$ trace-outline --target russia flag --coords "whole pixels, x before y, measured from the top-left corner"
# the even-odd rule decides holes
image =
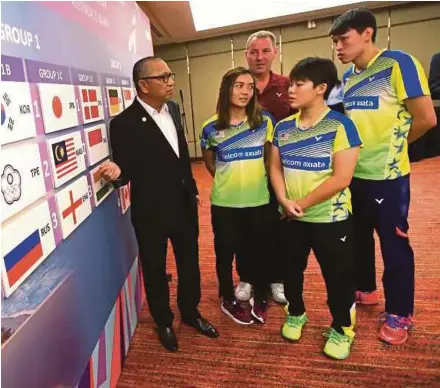
[[[12,287],[14,283],[22,277],[39,259],[43,257],[43,251],[39,231],[37,229],[26,238],[7,254],[4,256],[4,260],[9,281],[10,286]]]

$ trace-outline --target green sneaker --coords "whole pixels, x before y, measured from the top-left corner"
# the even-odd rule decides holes
[[[287,315],[286,320],[281,329],[281,336],[286,339],[290,341],[296,341],[300,339],[303,327],[307,321],[307,317],[305,312],[301,316],[297,316]]]
[[[323,351],[326,355],[332,358],[342,360],[347,358],[350,354],[350,349],[351,345],[354,341],[355,333],[351,327],[343,328],[345,334],[341,334],[333,328],[329,328],[329,330],[323,335],[328,338]]]

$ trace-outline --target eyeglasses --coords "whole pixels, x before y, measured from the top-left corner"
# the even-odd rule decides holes
[[[169,73],[163,74],[162,75],[154,76],[143,77],[139,78],[140,80],[155,79],[161,79],[164,83],[168,83],[170,78],[173,80],[175,80],[175,73],[173,72]]]

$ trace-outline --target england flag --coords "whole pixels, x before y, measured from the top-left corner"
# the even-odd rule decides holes
[[[91,213],[91,206],[89,189],[87,177],[84,175],[56,194],[56,199],[59,213],[59,217],[61,224],[63,239],[65,239],[88,217]]]
[[[78,116],[77,107],[73,85],[53,84],[38,84],[39,89],[42,113],[44,121],[45,132],[49,133],[68,128],[78,126]]]

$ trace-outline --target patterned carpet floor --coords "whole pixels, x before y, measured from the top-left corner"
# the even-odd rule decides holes
[[[174,326],[179,340],[179,352],[169,353],[161,347],[153,330],[155,326],[145,306],[127,356],[118,386],[122,388],[141,387],[193,387],[208,388],[223,387],[329,387],[344,386],[373,387],[440,387],[440,185],[437,173],[440,169],[440,157],[413,164],[412,177],[412,203],[410,211],[410,236],[416,257],[416,296],[415,327],[406,345],[392,347],[380,342],[377,335],[378,326],[377,319],[384,306],[382,286],[380,290],[381,300],[378,306],[357,308],[357,334],[350,358],[342,362],[329,359],[322,352],[325,339],[321,334],[330,322],[330,316],[327,308],[324,284],[315,258],[310,258],[305,280],[305,300],[309,319],[299,343],[292,344],[285,341],[278,335],[285,315],[281,306],[271,303],[267,324],[244,327],[236,324],[223,314],[219,307],[209,201],[211,178],[202,164],[192,164],[204,204],[200,210],[200,264],[202,276],[202,300],[200,306],[200,312],[220,330],[220,338],[212,340],[197,334],[195,330],[181,324],[176,303],[176,273],[172,250],[168,254],[168,271],[174,275],[170,286],[172,301],[172,307],[176,314]],[[377,246],[378,285],[380,281],[383,267],[378,244]]]

